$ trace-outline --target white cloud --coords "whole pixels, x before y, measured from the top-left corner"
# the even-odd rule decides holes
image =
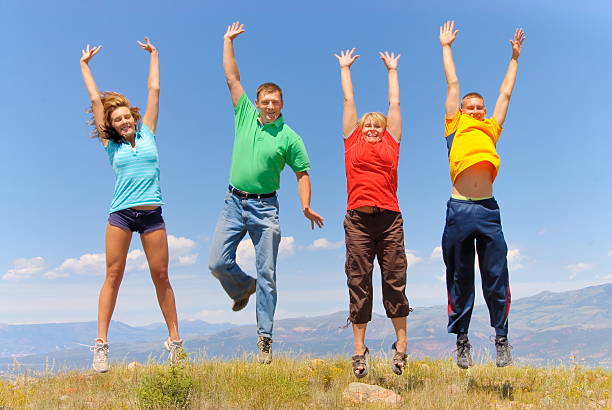
[[[443,260],[442,249],[442,247],[440,246],[436,246],[432,251],[430,258],[432,260]]]
[[[189,266],[193,265],[197,262],[198,254],[193,252],[197,244],[193,240],[183,237],[176,237],[172,235],[168,235],[168,241],[170,261],[170,266]]]
[[[566,267],[570,272],[570,274],[569,279],[573,279],[576,277],[577,273],[588,270],[593,268],[593,264],[584,263],[580,262],[579,263],[567,265]]]
[[[255,250],[251,240],[249,239],[245,239],[239,243],[236,254],[236,258],[237,262],[244,271],[249,271],[253,272],[256,270],[255,265]],[[279,257],[285,257],[293,255],[295,248],[295,238],[290,236],[288,237],[282,237],[279,247]]]
[[[602,277],[603,280],[612,280],[612,274]]]
[[[65,259],[61,265],[45,273],[44,276],[50,279],[62,278],[70,276],[71,274],[86,275],[101,275],[105,273],[106,269],[105,253],[88,253],[76,258],[71,258]],[[172,235],[168,235],[169,259],[170,266],[190,266],[196,263],[199,254],[192,252],[197,244],[193,240],[183,237],[176,237]],[[127,254],[125,272],[143,271],[148,269],[148,264],[145,252],[140,249],[134,249]]]
[[[2,277],[5,280],[10,280],[27,279],[31,278],[35,274],[45,269],[46,265],[45,266],[44,258],[40,257],[35,257],[28,259],[24,258],[20,258],[13,261],[13,268],[8,270]]]
[[[88,253],[76,258],[68,258],[59,266],[44,274],[46,277],[51,278],[67,277],[72,273],[83,275],[92,275],[103,274],[105,270],[105,255],[102,253],[92,254]],[[130,256],[128,253],[128,260]]]
[[[407,249],[405,249],[406,256],[407,260],[407,267],[408,269],[422,260],[422,258],[417,256],[416,257],[415,251]]]
[[[612,251],[609,251],[608,254],[609,257],[612,257]]]
[[[307,248],[311,250],[328,250],[341,248],[344,244],[344,241],[332,242],[325,238],[321,238],[313,241]]]
[[[507,256],[508,266],[511,271],[515,271],[523,268],[525,266],[521,263],[525,258],[520,252],[519,248],[508,249]]]

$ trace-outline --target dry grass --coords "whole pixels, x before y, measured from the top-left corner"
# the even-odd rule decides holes
[[[125,365],[114,365],[108,374],[95,374],[91,372],[66,372],[53,376],[33,378],[23,374],[14,382],[0,382],[0,408],[27,409],[62,409],[83,408],[106,409],[171,408],[170,402],[178,398],[180,403],[188,403],[182,408],[203,409],[304,409],[386,408],[379,405],[352,404],[342,398],[343,390],[356,379],[352,376],[349,360],[345,358],[322,360],[317,359],[300,361],[279,357],[269,366],[260,365],[246,359],[230,361],[210,360],[196,360],[179,367],[172,367],[155,364],[130,369]],[[385,358],[373,358],[370,374],[359,381],[389,388],[403,397],[402,408],[433,409],[557,409],[612,408],[612,373],[601,369],[512,367],[499,369],[492,365],[478,365],[466,371],[458,369],[452,360],[423,360],[411,361],[403,377],[393,374]]]

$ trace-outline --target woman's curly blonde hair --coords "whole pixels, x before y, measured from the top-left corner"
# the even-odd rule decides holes
[[[93,115],[93,110],[90,106],[88,113],[92,113],[92,117],[88,123],[94,127],[92,138],[96,138],[107,139],[118,143],[123,141],[125,139],[112,127],[111,120],[111,116],[114,110],[120,107],[128,107],[134,119],[135,124],[138,124],[141,118],[140,109],[134,106],[131,106],[129,101],[123,94],[109,91],[100,93],[100,98],[103,106],[104,118],[104,125],[102,129],[97,129]]]

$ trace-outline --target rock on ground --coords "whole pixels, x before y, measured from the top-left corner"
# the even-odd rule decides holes
[[[343,391],[343,398],[355,403],[359,403],[382,402],[388,404],[399,404],[402,400],[401,396],[392,391],[376,385],[353,382]]]

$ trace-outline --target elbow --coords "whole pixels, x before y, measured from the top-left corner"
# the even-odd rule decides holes
[[[156,92],[159,93],[160,91],[160,87],[159,83],[157,84],[149,85],[148,89],[152,92]]]
[[[509,100],[511,99],[512,94],[512,90],[507,90],[501,89],[500,92],[500,99]]]
[[[231,86],[240,82],[240,77],[236,75],[226,75],[226,81],[228,86]]]
[[[456,77],[452,78],[447,79],[447,84],[449,89],[452,88],[458,87],[459,83],[458,78]]]

